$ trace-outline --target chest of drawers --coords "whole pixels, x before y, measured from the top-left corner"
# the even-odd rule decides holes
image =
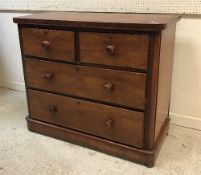
[[[19,34],[23,65],[29,113],[27,120],[29,130],[84,146],[122,158],[149,166],[153,166],[164,138],[168,131],[169,120],[168,116],[169,108],[174,42],[176,23],[180,16],[172,15],[112,14],[98,13],[49,12],[51,13],[38,14],[14,18],[14,22],[18,23]]]

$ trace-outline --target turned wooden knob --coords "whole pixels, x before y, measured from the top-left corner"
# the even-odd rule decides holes
[[[106,90],[111,91],[114,89],[114,85],[111,83],[106,83],[104,86]]]
[[[106,48],[107,51],[110,55],[114,55],[115,51],[115,46],[112,45],[108,45]]]
[[[50,81],[54,78],[54,74],[52,73],[48,73],[44,75],[44,77],[45,79]]]
[[[41,44],[45,49],[48,49],[50,46],[50,42],[48,41],[42,41]]]
[[[112,119],[108,119],[105,123],[105,127],[109,129],[111,129],[113,125],[113,123]]]
[[[57,106],[53,105],[50,105],[48,108],[49,111],[53,114],[57,112]]]

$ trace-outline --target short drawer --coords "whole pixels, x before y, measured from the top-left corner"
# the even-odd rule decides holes
[[[27,86],[29,87],[47,90],[54,92],[60,93],[92,99],[115,104],[125,106],[142,109],[144,109],[145,101],[145,97],[146,75],[141,73],[137,73],[122,71],[113,70],[101,68],[89,67],[68,64],[37,60],[35,59],[25,59],[25,74]]]
[[[138,34],[118,34],[102,33],[80,32],[80,61],[85,63],[89,63],[105,65],[121,67],[125,67],[141,69],[147,69],[148,52],[149,42],[149,37],[148,35]]]
[[[143,148],[143,137],[144,113],[127,110],[121,108],[113,107],[96,103],[90,102],[83,100],[46,93],[32,90],[28,90],[29,107],[30,111],[30,117],[38,120],[43,121],[54,124],[80,131],[93,135],[111,140],[117,142],[133,146]]]
[[[73,62],[74,60],[74,33],[70,31],[49,30],[45,29],[29,28],[22,28],[22,39],[23,51],[24,55],[34,56],[38,57],[42,57],[47,59],[51,59],[68,61]]]

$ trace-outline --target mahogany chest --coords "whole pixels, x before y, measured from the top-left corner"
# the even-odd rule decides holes
[[[87,147],[151,167],[153,166],[164,138],[168,131],[169,119],[169,109],[175,33],[176,23],[180,17],[175,15],[120,14],[106,13],[86,13],[64,12],[52,12],[13,18],[14,22],[18,23],[19,34],[23,65],[29,113],[27,120],[29,130],[49,136],[67,141]]]

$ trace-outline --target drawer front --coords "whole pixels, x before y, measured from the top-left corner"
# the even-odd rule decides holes
[[[48,29],[25,28],[23,28],[22,31],[22,35],[23,51],[25,55],[40,57],[42,57],[48,59],[52,59],[68,61],[73,62],[74,60],[74,33],[70,31],[46,30]]]
[[[114,66],[123,67],[135,68],[140,69],[146,69],[147,67],[148,53],[149,37],[148,35],[126,34],[119,34],[99,33],[81,32],[80,35],[80,60],[81,62],[98,64]]]
[[[46,89],[46,90],[73,95],[102,101],[130,107],[144,109],[145,95],[146,74],[128,72],[124,71],[119,71],[100,68],[88,67],[81,66],[68,64],[48,62],[49,61],[42,61],[31,59],[25,59],[25,70],[27,86],[34,88]]]
[[[77,130],[93,135],[129,145],[142,148],[143,146],[143,135],[144,113],[127,110],[121,108],[113,107],[109,106],[77,99],[73,98],[56,95],[32,90],[28,90],[29,104],[30,114],[32,118],[50,123]]]

